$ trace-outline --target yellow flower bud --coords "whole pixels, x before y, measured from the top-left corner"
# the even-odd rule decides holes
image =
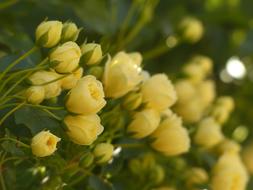
[[[188,187],[191,188],[198,184],[203,184],[207,182],[209,177],[207,173],[204,169],[196,167],[192,168],[187,172],[187,182],[186,182]]]
[[[76,25],[75,23],[71,22],[67,22],[63,24],[62,34],[61,37],[61,41],[63,42],[72,41],[76,41],[78,37],[80,31]]]
[[[133,137],[138,139],[143,138],[149,135],[158,127],[160,120],[160,116],[158,112],[154,110],[150,109],[146,109],[144,110],[136,113],[133,120],[128,126],[127,130]]]
[[[80,78],[82,77],[83,73],[83,68],[80,67],[80,68],[76,70],[71,74],[67,76],[62,79],[61,80],[61,85],[62,89],[71,89],[75,86],[76,86],[77,83]]]
[[[56,147],[57,144],[60,140],[60,138],[59,138],[48,131],[41,131],[32,138],[31,146],[32,152],[35,156],[39,157],[43,157],[48,156],[52,154],[56,151],[57,148]]]
[[[61,89],[60,80],[57,80],[60,76],[56,73],[52,71],[45,71],[44,70],[36,72],[29,77],[29,80],[33,85],[38,86],[44,87],[45,93],[45,99],[48,99],[56,97],[61,93]],[[50,82],[53,81],[55,82]]]
[[[103,52],[102,51],[101,46],[100,44],[92,43],[86,43],[88,44],[83,44],[81,47],[82,56],[83,54],[85,57],[85,62],[87,65],[91,65],[98,64],[101,60],[103,56]]]
[[[178,155],[184,153],[188,151],[190,147],[190,139],[187,131],[182,125],[182,120],[175,114],[174,114],[169,117],[163,120],[156,130],[151,134],[151,139],[154,139],[151,145],[154,149],[168,156],[173,156]]]
[[[204,28],[202,22],[199,20],[193,17],[186,17],[180,22],[179,27],[179,29],[181,33],[183,39],[188,42],[192,43],[196,43],[198,41],[202,38],[204,32]]]
[[[242,158],[245,165],[247,169],[250,174],[253,174],[253,144],[251,144],[247,145],[244,149],[243,147],[242,155]]]
[[[94,114],[101,110],[104,106],[105,106],[106,102],[104,98],[104,93],[102,83],[95,78],[95,77],[91,75],[87,75],[79,80],[74,88],[71,89],[68,95],[68,97],[66,103],[66,107],[70,112],[78,114],[85,114],[83,115],[90,114]]]
[[[136,109],[141,105],[142,101],[142,94],[137,92],[132,92],[128,94],[124,99],[122,105],[125,109],[130,110],[134,110]]]
[[[79,80],[74,88],[73,87],[69,93],[66,103],[66,107],[70,112],[78,114],[83,114],[85,115],[90,114],[94,114],[98,112],[105,106],[106,102],[104,98],[104,93],[102,83],[95,78],[95,77],[91,75],[87,75]]]
[[[206,148],[210,148],[216,145],[224,139],[221,129],[221,125],[220,127],[218,123],[217,124],[213,118],[209,117],[204,119],[200,122],[196,133],[194,137],[194,139],[195,143],[202,146]]]
[[[248,175],[239,155],[237,153],[227,152],[220,157],[214,167],[213,172],[213,176],[211,182],[211,189],[218,190],[245,190],[248,180]]]
[[[97,157],[97,163],[103,163],[107,162],[112,158],[113,154],[113,152],[114,148],[112,144],[108,143],[101,143],[97,145],[96,146],[93,153],[94,153],[95,157]]]
[[[98,115],[94,114],[95,115],[77,115],[73,116],[69,115],[64,118],[64,123],[67,128],[67,134],[74,143],[81,145],[90,145],[98,138],[96,137],[102,133],[104,128],[103,127],[100,123],[100,119]]]
[[[43,86],[32,86],[30,87],[26,90],[25,95],[27,99],[27,102],[33,104],[39,104],[44,100],[45,96],[45,90]]]
[[[78,45],[74,42],[70,42],[72,41],[68,42],[67,42],[56,48],[49,56],[49,58],[53,68],[59,73],[70,73],[76,69],[77,69],[79,65],[79,61],[81,56],[81,51]]]
[[[229,116],[230,113],[226,107],[220,106],[215,106],[212,111],[211,114],[211,115],[219,124],[223,124],[228,120]]]
[[[50,48],[58,44],[59,40],[60,41],[62,29],[62,22],[56,21],[44,21],[37,27],[36,32],[36,42],[37,44],[42,46],[43,47]]]
[[[135,88],[141,81],[141,74],[140,76],[141,69],[126,52],[120,52],[115,55],[111,61],[109,59],[106,64],[104,73],[103,82],[103,83],[105,87],[105,91],[106,97],[117,98],[118,98],[126,94]]]
[[[196,91],[195,87],[192,83],[191,81],[187,80],[182,80],[178,81],[175,85],[175,88],[178,99],[177,103],[184,103],[188,101],[192,101],[191,100],[195,95],[196,97]]]
[[[210,105],[213,101],[215,98],[216,93],[215,88],[215,83],[211,80],[205,80],[207,81],[200,82],[197,86],[198,93],[200,98],[201,99],[204,106],[206,107]]]
[[[143,83],[141,88],[141,92],[143,95],[143,102],[147,104],[147,108],[148,107],[155,109],[159,111],[162,111],[173,105],[176,102],[177,98],[176,92],[173,85],[170,80],[169,80],[165,74],[157,74],[155,75],[154,75]]]
[[[235,105],[233,104],[235,104],[233,98],[228,96],[223,96],[219,97],[217,101],[217,105],[222,106],[220,107],[224,107],[230,112],[234,109]]]

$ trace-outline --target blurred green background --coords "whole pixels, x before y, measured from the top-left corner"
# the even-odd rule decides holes
[[[117,51],[121,50],[132,51],[139,51],[145,54],[153,50],[157,47],[164,47],[167,37],[175,33],[180,20],[187,16],[194,16],[203,22],[205,32],[203,38],[196,43],[192,44],[182,43],[170,50],[158,56],[144,60],[144,68],[152,73],[157,72],[164,72],[173,78],[180,70],[183,65],[193,56],[199,54],[210,56],[214,62],[214,78],[217,84],[218,95],[230,95],[234,97],[236,102],[236,108],[230,120],[225,128],[225,134],[243,143],[250,141],[253,137],[251,126],[253,122],[253,14],[252,8],[253,6],[253,0],[159,0],[51,0],[0,0],[0,64],[8,63],[14,57],[31,48],[34,40],[34,31],[38,24],[46,18],[51,20],[55,19],[64,21],[71,20],[77,23],[79,27],[83,27],[82,36],[86,36],[88,41],[94,41],[102,43],[104,51],[108,51],[112,54]],[[39,54],[31,59],[31,64],[37,60],[41,55]],[[229,61],[231,67],[231,59],[235,67],[229,69]],[[84,39],[78,39],[79,43],[83,43]]]

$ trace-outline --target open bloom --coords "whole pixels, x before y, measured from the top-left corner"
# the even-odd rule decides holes
[[[106,97],[117,98],[122,96],[126,94],[135,88],[141,81],[141,74],[140,76],[141,69],[138,64],[134,57],[134,59],[128,54],[124,52],[120,52],[115,55],[111,61],[109,59],[107,63],[106,63],[104,75],[103,79],[103,83],[105,87],[105,91]]]
[[[77,69],[79,65],[79,61],[81,56],[81,51],[78,45],[74,42],[70,41],[71,42],[67,42],[58,47],[50,54],[49,58],[52,66],[55,70],[56,72],[61,73],[70,73],[76,69]]]
[[[232,152],[225,152],[218,160],[214,167],[213,172],[213,174],[211,182],[211,188],[215,190],[245,190],[246,188],[247,183],[248,179],[248,175],[246,171],[246,169],[243,164],[238,153]]]
[[[96,146],[93,152],[95,156],[98,160],[97,159],[97,163],[103,163],[107,162],[112,158],[113,154],[113,152],[114,148],[112,144],[108,143],[101,143],[97,145]]]
[[[57,45],[60,40],[61,36],[62,28],[63,27],[62,22],[58,21],[42,21],[44,22],[40,23],[36,30],[35,37],[36,35],[36,43],[42,46],[43,47],[50,48],[56,45]]]
[[[104,93],[102,83],[95,78],[95,77],[91,75],[87,75],[79,80],[75,86],[71,90],[68,95],[66,103],[66,107],[70,112],[78,114],[84,114],[84,115],[97,113],[99,111],[105,106],[106,102],[104,98]]]
[[[150,109],[146,109],[144,110],[136,113],[132,121],[129,125],[127,129],[128,132],[132,134],[133,137],[139,139],[139,138],[143,138],[151,134],[158,126],[160,121],[160,117],[159,113],[155,110]]]
[[[143,102],[147,104],[147,107],[155,109],[159,111],[162,111],[173,105],[176,102],[177,98],[176,92],[173,85],[170,80],[169,80],[165,74],[158,74],[154,75],[143,83],[141,87],[141,92],[143,95]]]
[[[60,140],[60,138],[59,138],[48,131],[41,131],[41,132],[35,135],[32,139],[31,146],[32,152],[35,156],[42,157],[48,156],[52,154],[56,151],[57,148],[56,147],[57,144]]]
[[[153,139],[152,143],[151,141],[151,146],[156,150],[168,156],[170,156],[179,155],[188,151],[190,147],[190,139],[187,131],[182,125],[182,120],[175,114],[170,114],[172,115],[164,119],[158,127],[151,135],[151,139]]]
[[[44,88],[45,92],[45,99],[48,99],[56,97],[61,93],[61,87],[60,80],[57,80],[60,76],[56,73],[52,71],[46,71],[42,70],[36,72],[29,77],[29,81],[35,86],[39,86]]]
[[[66,125],[67,129],[67,134],[74,143],[81,145],[90,145],[98,138],[96,137],[102,133],[104,128],[103,127],[100,123],[100,117],[95,114],[92,115],[74,115],[76,116],[69,115],[64,118],[64,124]]]

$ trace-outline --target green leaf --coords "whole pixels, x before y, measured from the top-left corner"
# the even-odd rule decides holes
[[[15,120],[16,124],[23,124],[28,128],[29,128],[32,134],[33,135],[34,135],[43,130],[49,130],[53,133],[55,134],[59,134],[61,131],[60,122],[49,116],[48,114],[41,110],[36,108],[30,107],[24,107],[15,112]]]

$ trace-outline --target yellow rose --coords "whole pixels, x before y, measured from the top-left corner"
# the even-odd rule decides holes
[[[103,52],[102,51],[101,46],[100,44],[92,43],[86,43],[88,44],[83,44],[81,47],[82,55],[87,56],[87,58],[85,60],[87,65],[91,65],[98,64],[101,60],[103,56]]]
[[[57,80],[60,76],[56,73],[52,71],[46,71],[42,70],[37,72],[36,72],[29,77],[29,81],[35,86],[39,86],[44,87],[45,93],[45,99],[48,99],[56,97],[61,93],[61,89],[60,80]],[[50,82],[53,81],[55,82]],[[49,84],[46,84],[47,83]]]
[[[179,27],[179,29],[181,33],[183,39],[191,43],[195,43],[201,39],[203,35],[204,31],[204,29],[203,25],[201,21],[193,17],[186,17],[180,22]]]
[[[250,174],[253,174],[253,145],[251,144],[249,145],[248,145],[243,149],[242,154],[242,158],[245,165],[247,169]]]
[[[147,104],[147,107],[155,109],[159,111],[162,111],[173,105],[176,102],[177,98],[176,92],[173,85],[170,80],[169,80],[165,74],[157,74],[155,75],[154,75],[149,79],[144,82],[141,87],[141,92],[143,95],[143,102]]]
[[[204,110],[203,104],[198,96],[195,96],[194,98],[184,103],[180,104],[180,102],[174,107],[174,111],[183,118],[184,121],[188,123],[193,123],[198,121],[202,118]]]
[[[196,89],[195,87],[190,80],[182,80],[178,81],[175,85],[175,88],[178,99],[177,103],[184,103],[188,101],[192,101],[191,100],[195,95],[196,97]]]
[[[69,115],[64,118],[64,123],[67,128],[67,134],[74,143],[81,145],[90,145],[98,138],[96,137],[102,133],[104,128],[103,127],[100,123],[100,119],[98,115],[94,114],[92,115]]]
[[[149,135],[158,127],[160,120],[160,116],[158,112],[154,110],[150,109],[146,109],[142,111],[135,113],[134,117],[131,123],[128,125],[127,130],[133,137],[138,139],[143,138]]]
[[[172,114],[171,116],[164,119],[158,127],[151,135],[151,139],[153,139],[151,146],[156,150],[168,156],[172,156],[177,155],[184,153],[188,151],[190,147],[190,139],[187,131],[182,125],[182,120],[176,114]]]
[[[216,94],[215,87],[215,83],[211,80],[207,80],[205,81],[204,81],[198,84],[197,87],[198,93],[202,102],[204,106],[205,107],[209,106],[213,101],[214,100],[216,95],[215,92]]]
[[[247,183],[248,179],[248,175],[239,155],[237,153],[227,152],[220,157],[215,165],[213,170],[213,174],[211,182],[211,188],[214,190],[245,190],[246,188]]]
[[[127,109],[128,110],[134,110],[136,109],[141,105],[142,101],[142,94],[137,92],[132,92],[128,94],[124,99],[122,104],[123,108]]]
[[[192,168],[188,171],[187,172],[187,182],[186,182],[188,187],[191,188],[192,188],[196,185],[199,184],[203,184],[207,182],[209,177],[207,173],[204,169],[198,167],[194,167]]]
[[[221,129],[221,126],[217,123],[216,122],[213,118],[209,117],[204,119],[199,123],[197,131],[194,137],[194,142],[197,144],[202,146],[206,148],[210,148],[216,145],[224,139]]]
[[[49,58],[53,68],[59,73],[70,73],[77,69],[79,65],[79,61],[81,56],[81,51],[78,45],[74,42],[70,42],[72,41],[68,42],[67,42],[58,47],[51,53],[50,52]]]
[[[39,157],[43,157],[48,156],[52,154],[57,150],[56,146],[57,144],[60,140],[60,138],[59,138],[48,131],[41,131],[32,138],[31,146],[32,152],[35,156]]]
[[[101,143],[97,145],[96,146],[93,152],[96,158],[97,156],[97,163],[103,163],[107,162],[112,158],[113,154],[113,152],[114,148],[112,144],[108,143]]]
[[[62,34],[61,37],[61,41],[63,42],[72,41],[76,41],[78,37],[80,31],[77,27],[75,23],[71,22],[67,22],[63,24]]]
[[[62,28],[63,27],[62,22],[56,21],[44,21],[37,27],[36,32],[36,43],[42,46],[43,47],[49,48],[54,46],[57,45],[60,40],[61,36]]]
[[[83,73],[83,68],[80,67],[80,68],[76,70],[71,74],[67,76],[62,79],[61,80],[61,85],[62,89],[71,89],[77,84],[78,80],[82,77]]]
[[[109,59],[106,64],[104,73],[103,82],[105,87],[105,91],[106,97],[117,98],[118,98],[126,94],[135,88],[141,81],[141,74],[140,76],[141,69],[135,62],[127,53],[123,52],[119,52],[114,56],[112,60]]]
[[[87,75],[79,80],[75,86],[70,90],[66,103],[66,107],[70,112],[78,114],[94,114],[98,112],[105,106],[106,102],[104,98],[104,93],[102,83],[95,78],[95,77],[91,75]]]
[[[25,93],[26,98],[28,103],[35,104],[39,104],[44,100],[45,96],[45,90],[43,86],[32,86],[28,88]]]

